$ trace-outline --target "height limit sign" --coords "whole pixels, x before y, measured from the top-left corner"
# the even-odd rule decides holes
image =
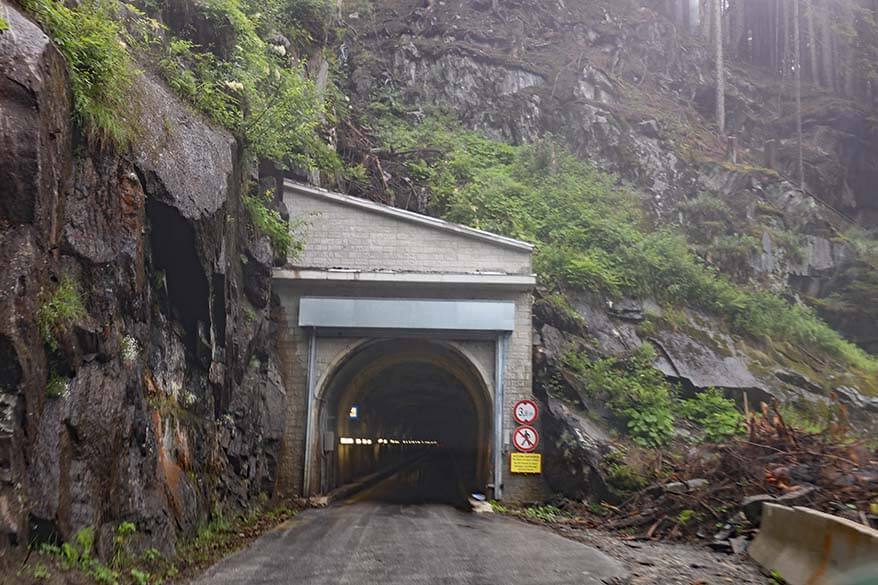
[[[533,400],[520,400],[513,406],[513,417],[516,422],[522,425],[531,425],[536,421],[538,414],[538,408],[536,404]]]

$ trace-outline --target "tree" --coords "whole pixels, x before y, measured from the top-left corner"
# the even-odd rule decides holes
[[[809,50],[809,62],[811,74],[811,82],[818,85],[821,83],[819,73],[819,66],[817,54],[817,44],[815,32],[813,8],[813,4],[815,0],[805,0],[805,10],[807,23]]]
[[[712,0],[713,32],[715,47],[716,75],[716,116],[718,129],[720,136],[725,136],[725,85],[722,22],[722,6],[723,0]]]
[[[799,0],[793,0],[793,34],[794,38],[793,57],[795,81],[795,92],[796,114],[798,155],[797,160],[797,177],[800,187],[804,189],[804,184],[802,122],[801,78],[801,76],[800,20]]]

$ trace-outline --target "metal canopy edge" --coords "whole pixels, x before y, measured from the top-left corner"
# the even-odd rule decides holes
[[[366,283],[377,284],[439,285],[462,286],[501,287],[519,290],[528,290],[536,286],[536,277],[532,274],[465,273],[394,272],[386,271],[337,270],[297,268],[275,268],[272,273],[273,278],[280,281]]]
[[[442,330],[510,332],[514,330],[515,318],[515,303],[510,301],[394,299],[339,298],[333,297],[302,297],[299,302],[299,327],[401,330]]]

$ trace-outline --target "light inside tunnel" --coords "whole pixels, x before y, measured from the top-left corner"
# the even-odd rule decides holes
[[[483,377],[472,363],[450,345],[417,339],[394,339],[369,344],[342,362],[326,383],[321,420],[321,437],[333,437],[333,448],[324,443],[320,465],[320,489],[324,492],[371,475],[402,469],[412,463],[419,468],[404,472],[416,485],[400,486],[397,491],[415,499],[418,492],[430,491],[421,501],[447,501],[475,491],[483,491],[489,481],[492,419],[492,400]]]
[[[396,439],[376,438],[378,439],[366,438],[339,437],[339,445],[371,445],[374,443],[380,445],[411,445],[434,446],[440,446],[439,441],[434,440],[412,439]]]

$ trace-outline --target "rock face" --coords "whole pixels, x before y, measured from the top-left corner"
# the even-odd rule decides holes
[[[245,174],[234,138],[198,117],[154,78],[142,76],[133,89],[144,117],[144,135],[126,152],[74,138],[64,60],[39,28],[7,2],[0,2],[11,28],[0,36],[0,262],[5,267],[0,274],[0,536],[6,545],[57,535],[66,540],[84,527],[95,527],[99,552],[110,555],[114,531],[122,520],[136,524],[135,545],[172,553],[179,534],[193,531],[215,508],[238,507],[273,491],[277,451],[283,424],[279,402],[283,392],[274,354],[269,310],[271,254],[244,219],[240,192]],[[35,318],[62,282],[71,283],[83,309],[70,320],[51,323],[52,344],[42,335]]]

